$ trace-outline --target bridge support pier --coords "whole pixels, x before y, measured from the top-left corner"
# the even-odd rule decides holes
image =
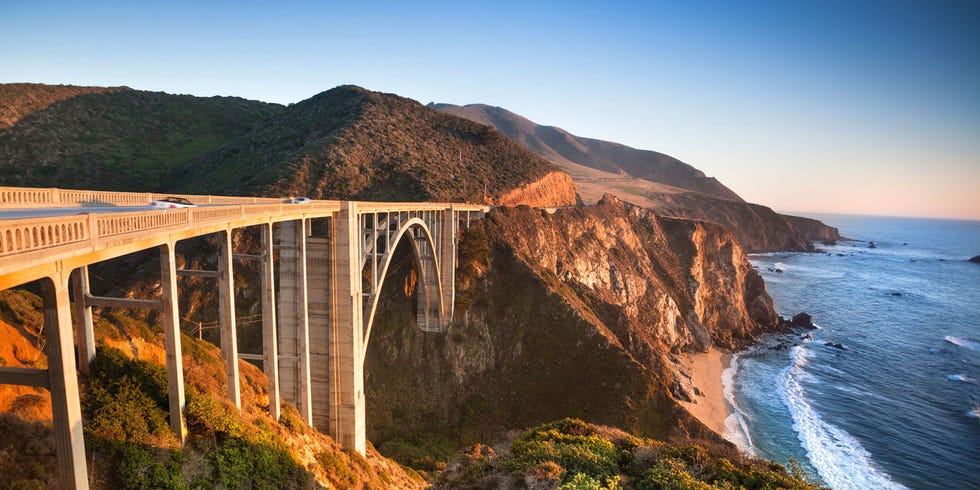
[[[44,331],[46,339],[46,353],[48,361],[48,387],[51,395],[52,403],[54,434],[61,486],[65,488],[88,489],[87,472],[77,376],[75,365],[74,346],[67,278],[56,277],[41,280],[43,305]]]
[[[280,400],[276,314],[274,267],[273,234],[272,222],[261,224],[261,237],[262,273],[261,277],[262,303],[263,353],[263,367],[269,383],[269,408],[270,416],[278,422],[281,413]]]
[[[175,246],[174,241],[160,246],[161,281],[164,331],[164,339],[166,355],[166,364],[168,375],[168,384],[170,419],[171,427],[182,446],[185,441],[187,432],[184,417],[185,402],[182,363],[181,339],[179,325],[179,314]]]
[[[219,307],[219,319],[221,344],[220,348],[225,361],[228,398],[240,412],[241,408],[240,379],[238,357],[233,264],[232,229],[219,233],[220,240],[218,265]]]
[[[90,287],[88,273],[88,266],[81,266],[73,272],[71,281],[75,300],[74,309],[77,332],[78,356],[78,371],[85,375],[90,374],[90,363],[95,359],[96,349],[94,335],[94,327],[92,313],[92,307],[86,303],[86,296],[90,294]]]
[[[299,410],[302,418],[309,425],[313,424],[312,406],[310,384],[310,361],[307,271],[307,231],[306,220],[283,221],[280,226],[280,245],[278,321],[278,347],[280,356],[279,373],[281,390],[284,400],[295,405]]]
[[[335,312],[334,325],[337,336],[337,346],[335,360],[336,370],[337,404],[336,408],[338,428],[335,438],[342,444],[352,448],[364,456],[366,452],[366,423],[363,369],[364,335],[361,257],[361,240],[356,202],[343,201],[334,221],[332,240],[334,245],[336,287],[334,291]]]

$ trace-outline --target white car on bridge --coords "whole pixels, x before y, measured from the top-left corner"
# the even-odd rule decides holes
[[[158,200],[154,200],[149,203],[150,207],[161,209],[186,208],[198,207],[185,198],[175,197],[168,197]]]

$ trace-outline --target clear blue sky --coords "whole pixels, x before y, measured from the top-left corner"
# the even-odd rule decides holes
[[[130,86],[137,89],[204,95],[229,95],[290,104],[341,84],[351,83],[428,102],[483,103],[504,107],[540,123],[560,126],[571,132],[671,154],[715,176],[745,198],[784,210],[980,218],[980,1],[870,1],[666,2],[356,2],[171,2],[139,1],[83,3],[0,0],[0,82]]]

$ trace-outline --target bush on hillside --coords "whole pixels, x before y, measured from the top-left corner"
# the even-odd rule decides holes
[[[168,425],[166,370],[160,366],[149,362],[129,359],[119,349],[99,348],[98,355],[91,365],[92,375],[85,383],[87,390],[81,407],[90,421],[85,427],[86,431],[99,439],[144,444],[173,438]]]
[[[509,455],[498,456],[492,451],[469,450],[456,459],[435,482],[435,488],[483,488],[503,486],[554,490],[598,490],[635,489],[639,490],[766,489],[817,490],[821,488],[810,481],[808,476],[796,465],[789,472],[781,465],[768,461],[751,459],[729,451],[709,450],[697,445],[677,446],[653,440],[637,438],[617,429],[589,424],[577,419],[564,419],[529,429],[521,434],[511,443]]]

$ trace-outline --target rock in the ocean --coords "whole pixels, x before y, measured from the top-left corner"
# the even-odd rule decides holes
[[[900,297],[904,295],[900,292],[892,292],[891,295],[893,296]]]
[[[870,241],[868,247],[870,249],[874,249],[878,247],[874,241]]]
[[[969,259],[969,262],[976,263],[980,263],[980,254]]]
[[[826,240],[823,240],[821,243],[824,245],[829,246],[833,246],[837,245],[837,244],[836,240],[830,239]]]
[[[812,322],[812,316],[804,312],[800,312],[792,318],[791,324],[796,327],[815,328]]]
[[[841,350],[847,350],[841,343],[837,343],[829,342],[830,341],[824,343],[826,344],[824,345],[828,346]]]

